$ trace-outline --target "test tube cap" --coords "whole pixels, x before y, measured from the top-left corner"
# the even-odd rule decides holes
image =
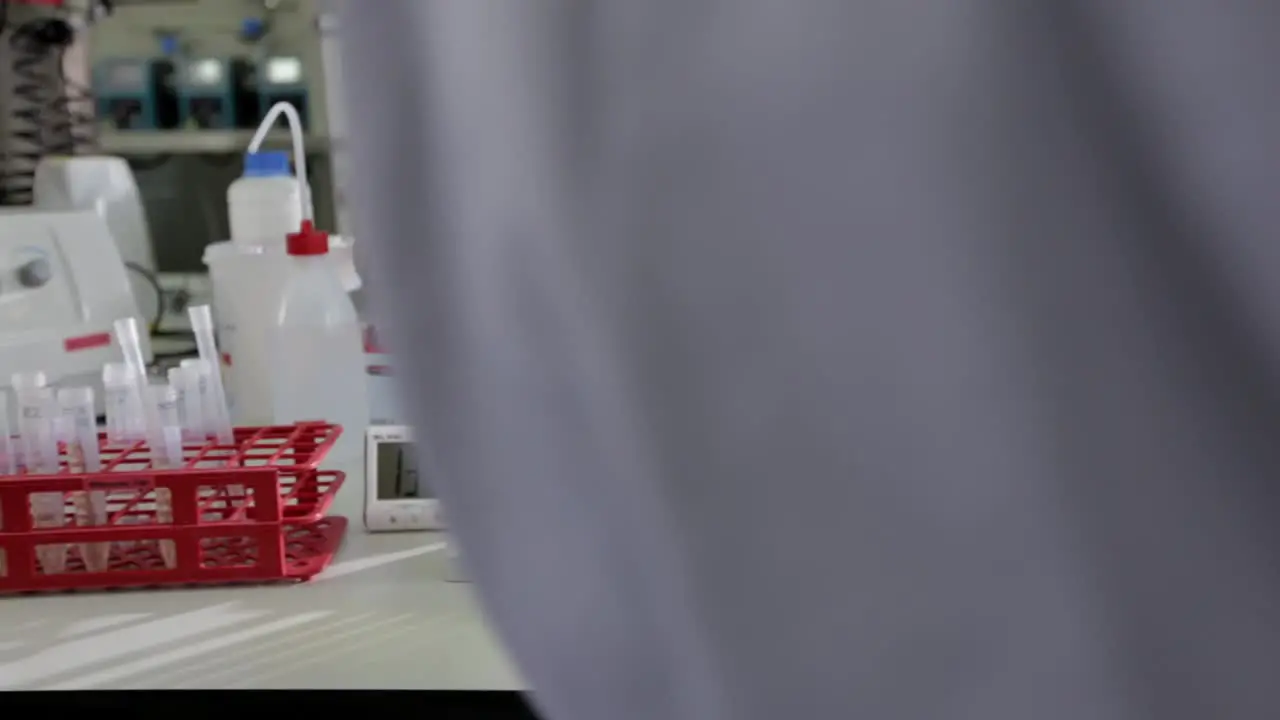
[[[19,393],[44,388],[48,385],[47,378],[44,372],[38,371],[32,372],[20,372],[11,374],[11,384],[15,391]]]
[[[92,405],[94,401],[94,392],[92,387],[69,387],[58,390],[57,397],[59,404],[63,407],[80,407],[86,405]]]

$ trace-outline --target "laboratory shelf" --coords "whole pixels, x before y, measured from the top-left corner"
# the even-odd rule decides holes
[[[248,130],[212,130],[193,129],[189,130],[104,130],[98,136],[98,147],[101,152],[121,156],[231,154],[244,153],[248,147],[254,133]],[[275,131],[269,134],[264,145],[269,148],[286,149],[291,147],[290,135],[284,131]],[[331,144],[327,138],[316,135],[306,135],[305,145],[308,151],[321,152],[328,150]]]

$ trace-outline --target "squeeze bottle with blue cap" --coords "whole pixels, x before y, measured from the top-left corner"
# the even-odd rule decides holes
[[[303,219],[303,191],[301,182],[291,171],[289,154],[281,151],[260,151],[245,154],[243,175],[231,184],[227,192],[231,239],[235,244],[284,248],[286,236],[299,228]]]

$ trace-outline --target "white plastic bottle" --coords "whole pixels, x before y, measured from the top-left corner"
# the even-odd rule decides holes
[[[243,175],[229,186],[227,194],[231,240],[238,245],[282,247],[288,234],[295,232],[300,227],[303,217],[303,182],[292,174],[288,153],[276,151],[248,152],[245,156]]]
[[[303,221],[301,231],[288,235],[289,270],[270,340],[273,408],[278,425],[310,420],[320,420],[341,425],[344,432],[321,466],[346,472],[349,479],[334,506],[335,513],[351,515],[361,513],[363,439],[369,420],[366,374],[361,327],[357,313],[329,251],[329,239],[326,233],[315,230],[310,221]]]

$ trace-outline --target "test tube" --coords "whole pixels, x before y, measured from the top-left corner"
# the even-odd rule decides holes
[[[68,446],[68,465],[71,472],[97,472],[101,470],[101,459],[96,424],[93,389],[86,387],[60,389],[57,394],[58,403],[67,431],[66,441]]]
[[[183,442],[194,441],[194,435],[190,431],[190,424],[187,417],[187,409],[186,396],[187,392],[186,375],[180,366],[168,369],[167,376],[169,387],[173,390],[176,396],[176,408],[181,435]]]
[[[187,359],[182,361],[179,369],[183,388],[181,400],[183,405],[182,417],[185,436],[194,442],[204,443],[210,434],[205,407],[205,398],[208,392],[208,371],[205,361],[197,359]]]
[[[40,371],[30,373],[14,373],[11,377],[11,382],[17,403],[18,443],[16,459],[20,471],[35,472],[38,464],[38,433],[35,424],[40,412],[37,392],[47,386],[46,376]]]
[[[108,443],[114,446],[122,445],[134,435],[136,422],[130,415],[130,371],[125,363],[108,363],[103,366],[104,406],[106,417],[106,431]]]
[[[148,440],[152,454],[152,467],[157,468],[180,468],[184,465],[181,424],[179,419],[176,390],[166,384],[148,386],[150,398],[148,405]],[[172,497],[169,489],[157,487],[155,491],[156,519],[158,524],[173,524]],[[166,567],[171,569],[176,567],[176,546],[173,540],[160,540],[159,545],[161,555]]]
[[[195,421],[191,418],[204,418],[199,427],[199,435],[201,440],[207,439],[209,435],[214,435],[210,428],[217,427],[220,421],[219,407],[223,407],[214,396],[211,378],[215,371],[208,362],[198,359],[189,359],[182,362],[188,385],[185,400],[188,405],[186,422],[192,424],[194,433]],[[244,486],[232,484],[226,488],[229,503],[236,504],[246,495]],[[214,463],[223,464],[222,460],[211,458]]]
[[[18,437],[14,448],[15,472],[38,472],[40,465],[41,434],[38,427],[42,411],[39,393],[48,384],[45,375],[40,372],[16,373],[11,376],[11,382],[17,403],[17,415]],[[31,509],[38,528],[41,521],[50,521],[50,513],[45,512],[58,503],[45,494],[35,493],[30,498]],[[58,555],[65,553],[50,552],[48,547],[40,547],[36,555],[47,573],[57,568]]]
[[[145,389],[147,385],[146,364],[142,351],[141,336],[136,317],[127,317],[115,321],[113,325],[117,341],[124,357],[130,383],[129,390],[129,411],[134,420],[134,430],[137,434],[134,439],[146,436],[147,430],[145,420],[148,402],[145,396]]]
[[[18,469],[14,449],[14,444],[10,427],[10,419],[8,397],[7,393],[0,392],[0,476],[16,474]]]
[[[73,473],[97,473],[102,467],[94,404],[94,393],[92,388],[66,388],[58,391],[57,396],[62,418],[66,421],[68,469]],[[77,491],[72,494],[72,503],[75,509],[77,526],[87,527],[107,525],[107,499],[105,491]],[[78,545],[79,552],[86,569],[90,572],[102,572],[107,569],[110,551],[110,542],[82,543]]]
[[[168,384],[156,384],[149,387],[160,430],[159,437],[163,445],[164,467],[173,468],[182,467],[184,462],[183,453],[182,430],[178,400],[178,392]]]
[[[216,429],[220,422],[221,415],[216,398],[214,397],[213,380],[215,369],[206,361],[198,359],[183,360],[183,364],[193,379],[201,408],[202,428],[206,437],[217,437]]]
[[[117,342],[122,351],[126,365],[132,373],[139,377],[145,377],[146,371],[146,363],[142,352],[141,337],[136,317],[128,317],[114,321],[113,326]]]
[[[208,364],[210,387],[208,402],[212,404],[213,410],[205,409],[206,417],[215,418],[217,424],[208,428],[220,445],[234,445],[234,436],[220,371],[221,361],[214,334],[214,328],[211,310],[207,304],[188,308],[190,322],[195,335],[200,359]]]
[[[27,391],[26,405],[23,409],[26,426],[25,431],[32,440],[26,444],[25,452],[28,472],[43,474],[56,474],[61,470],[55,421],[59,414],[57,400],[53,388],[43,387]],[[31,507],[34,528],[62,527],[65,523],[65,500],[62,492],[41,492],[30,494]],[[65,570],[68,546],[64,544],[37,545],[37,556],[45,574],[58,574]]]
[[[14,455],[14,446],[10,431],[10,422],[7,393],[0,392],[0,476],[16,474],[17,470],[16,459]],[[7,560],[5,550],[0,547],[0,577],[7,576]],[[0,531],[3,531],[2,512],[0,512]]]

